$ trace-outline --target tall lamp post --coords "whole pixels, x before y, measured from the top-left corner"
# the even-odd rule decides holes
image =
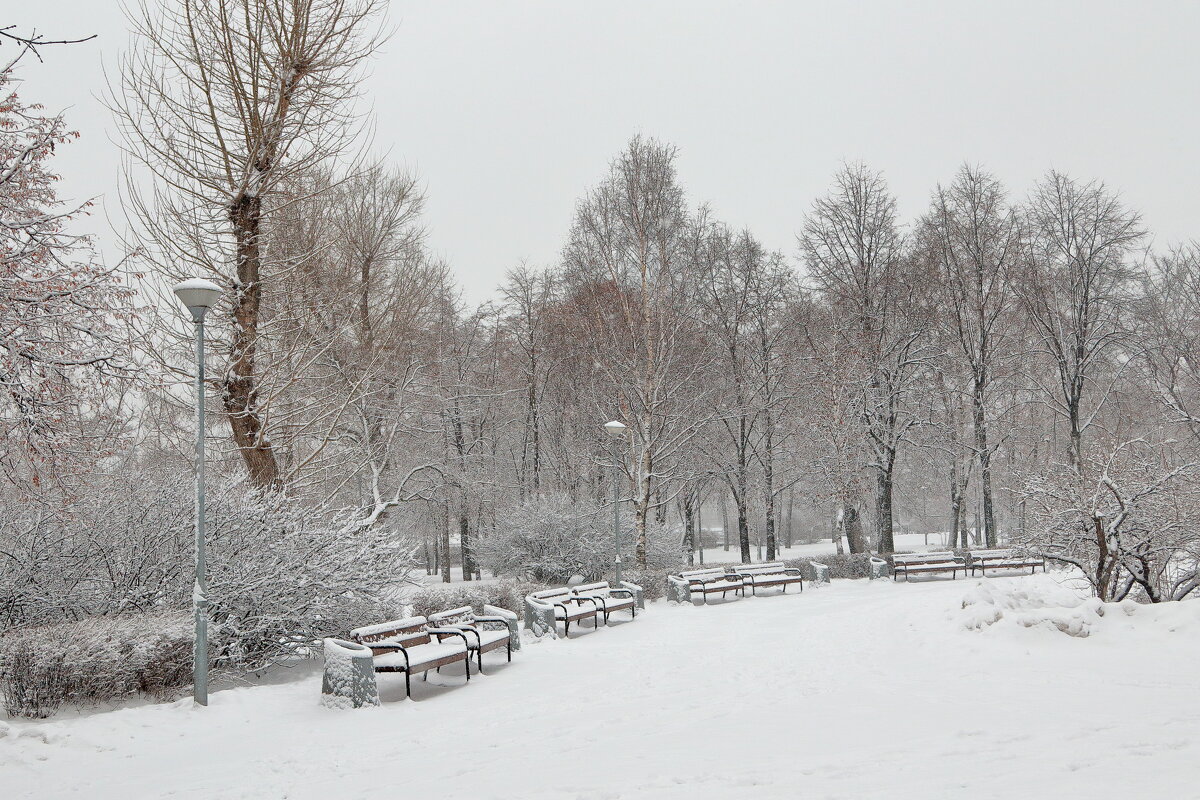
[[[619,475],[616,454],[619,450],[620,443],[624,438],[627,427],[619,421],[613,420],[604,425],[605,430],[614,444],[614,453],[612,469],[613,509],[613,523],[615,562],[616,584],[619,588],[622,582],[622,566],[620,544],[619,483]]]
[[[205,565],[205,456],[204,449],[205,429],[204,406],[204,319],[208,310],[214,306],[221,293],[220,287],[205,279],[193,278],[178,284],[171,289],[190,313],[195,326],[197,421],[195,452],[196,492],[195,515],[195,581],[192,595],[195,624],[195,637],[193,671],[194,700],[197,705],[207,706],[208,700],[207,591]]]

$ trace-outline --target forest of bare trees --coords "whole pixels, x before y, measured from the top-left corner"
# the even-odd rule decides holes
[[[1101,598],[1181,599],[1200,585],[1200,374],[1193,356],[1200,329],[1200,245],[1154,246],[1138,214],[1102,181],[1050,172],[1032,186],[1012,186],[973,162],[931,176],[927,211],[905,220],[880,166],[847,162],[811,204],[793,209],[795,241],[765,243],[687,193],[673,144],[638,134],[580,189],[556,263],[513,264],[490,302],[468,305],[449,265],[426,246],[420,179],[366,154],[358,80],[381,35],[376,0],[177,0],[133,14],[134,42],[107,94],[129,156],[123,200],[127,257],[119,269],[99,265],[73,211],[59,206],[45,164],[70,136],[62,117],[44,117],[12,95],[0,109],[0,327],[0,431],[5,435],[0,521],[0,628],[186,602],[188,537],[190,330],[166,288],[181,277],[205,276],[226,290],[209,323],[208,450],[216,493],[215,558],[241,590],[259,578],[236,569],[254,542],[325,599],[380,592],[415,569],[466,582],[484,573],[604,572],[611,561],[609,471],[616,465],[627,523],[625,558],[639,568],[673,568],[717,547],[720,560],[773,559],[794,542],[834,538],[839,551],[891,553],[901,532],[936,532],[951,546],[1007,544],[1031,548],[1081,570]],[[614,449],[601,426],[612,418],[627,425],[626,438]],[[0,76],[7,97],[15,61]]]

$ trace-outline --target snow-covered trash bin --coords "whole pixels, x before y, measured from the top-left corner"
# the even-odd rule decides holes
[[[327,638],[323,641],[324,668],[322,686],[322,705],[328,708],[346,709],[381,705],[376,683],[371,647],[339,639]]]
[[[819,562],[811,561],[809,563],[813,570],[813,582],[814,586],[830,583],[830,566]]]
[[[888,562],[880,557],[871,556],[869,563],[869,579],[873,580],[879,578],[887,578],[889,574]]]
[[[680,577],[669,574],[666,578],[666,597],[668,601],[677,603],[690,602],[691,598],[690,583],[686,580]]]
[[[635,602],[637,609],[645,609],[644,591],[643,587],[629,581],[621,581],[619,588],[632,592]]]
[[[524,607],[525,615],[525,629],[534,636],[540,638],[547,635],[557,639],[555,606],[532,595],[525,597]]]

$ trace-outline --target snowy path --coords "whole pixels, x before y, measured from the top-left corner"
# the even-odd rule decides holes
[[[562,641],[534,643],[463,688],[461,676],[434,676],[455,688],[416,685],[417,702],[402,701],[402,678],[380,677],[390,701],[377,711],[335,712],[318,708],[319,677],[218,692],[209,710],[193,710],[188,703],[142,707],[36,724],[10,722],[0,738],[0,798],[325,798],[367,795],[426,798],[694,798],[702,796],[765,798],[1107,798],[1200,796],[1200,709],[1194,669],[1200,658],[1200,601],[1105,618],[1087,639],[1002,622],[977,632],[963,629],[961,601],[976,580],[905,585],[861,581],[701,608],[654,605],[636,622]],[[1035,590],[1052,578],[995,579]]]

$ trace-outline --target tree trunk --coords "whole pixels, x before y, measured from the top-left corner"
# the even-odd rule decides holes
[[[474,564],[468,512],[464,504],[460,509],[458,519],[460,539],[460,547],[463,577],[463,581],[471,581],[474,570]]]
[[[788,499],[786,515],[785,532],[786,546],[791,549],[794,545],[794,488],[788,490]]]
[[[973,400],[975,443],[981,469],[981,479],[980,484],[983,507],[983,525],[986,547],[993,548],[997,546],[997,535],[994,518],[991,471],[991,454],[988,448],[988,443],[983,392],[983,385],[977,380],[974,387]]]
[[[693,500],[692,496],[689,494],[685,496],[683,504],[684,522],[685,541],[687,552],[687,560],[688,566],[693,566],[695,562],[695,540]]]
[[[850,553],[862,553],[868,550],[863,534],[861,518],[856,507],[846,503],[842,510],[842,525],[846,538],[846,542]]]
[[[439,559],[441,566],[442,583],[451,583],[450,535],[451,523],[448,503],[443,503],[440,517],[440,548]]]
[[[720,498],[722,521],[723,547],[724,551],[729,551],[730,547],[728,503],[723,491]]]
[[[893,478],[895,459],[895,452],[891,451],[888,455],[883,469],[877,469],[876,503],[877,519],[877,542],[878,552],[882,554],[894,553],[893,524]]]
[[[647,569],[647,527],[653,488],[652,483],[652,466],[651,453],[648,447],[644,447],[642,451],[640,496],[636,505],[635,518],[636,540],[635,556],[638,567],[642,569]]]
[[[772,439],[769,422],[768,421],[766,437],[766,457],[763,464],[764,474],[765,528],[766,536],[766,561],[771,562],[776,560],[777,553],[776,530],[776,504],[771,457]]]
[[[241,194],[229,209],[236,245],[237,277],[234,286],[232,339],[229,370],[223,384],[222,399],[234,441],[245,464],[251,484],[258,489],[275,490],[281,486],[278,464],[271,443],[266,437],[258,401],[256,370],[257,340],[261,301],[260,269],[261,265],[261,197]]]

